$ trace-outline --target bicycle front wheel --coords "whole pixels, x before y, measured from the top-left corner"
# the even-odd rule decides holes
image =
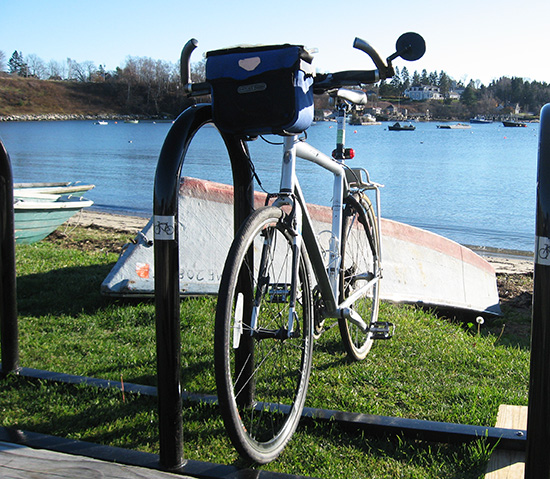
[[[234,446],[242,456],[256,463],[266,463],[276,458],[285,446],[297,427],[305,401],[312,360],[312,295],[305,251],[299,252],[298,269],[293,273],[294,250],[292,232],[283,220],[285,213],[278,207],[265,207],[254,212],[240,229],[230,250],[221,280],[216,316],[215,335],[215,367],[219,406],[227,431]],[[295,303],[291,291],[295,281],[296,285]]]
[[[358,313],[367,324],[373,324],[377,322],[379,306],[380,252],[380,239],[377,227],[376,218],[372,204],[366,195],[359,193],[347,199],[344,214],[341,251],[342,259],[340,278],[340,302],[346,300],[360,288],[366,285],[370,285],[359,298],[355,300],[351,307]],[[372,335],[364,332],[356,325],[342,317],[339,321],[339,327],[344,346],[349,357],[355,360],[363,360],[370,350],[373,342]]]

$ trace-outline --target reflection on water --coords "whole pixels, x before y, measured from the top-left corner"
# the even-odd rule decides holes
[[[465,244],[532,251],[534,240],[534,228],[538,124],[518,129],[503,128],[501,124],[473,125],[469,130],[441,130],[433,123],[418,123],[415,132],[389,132],[386,125],[348,127],[347,144],[356,150],[356,159],[350,160],[349,165],[367,167],[373,180],[385,185],[382,191],[382,216],[430,230]],[[63,122],[25,122],[0,124],[0,135],[10,155],[15,181],[78,181],[94,183],[97,187],[86,196],[95,201],[95,208],[110,211],[120,211],[147,216],[151,214],[154,176],[160,150],[171,124],[147,122],[132,124],[110,122],[104,127],[85,121]],[[182,174],[231,184],[230,164],[220,136],[213,127],[204,127],[190,145]],[[249,144],[263,188],[269,191],[277,190],[280,170],[280,147],[272,146],[259,139]],[[332,186],[330,175],[305,161],[298,161],[298,172],[307,201],[329,204]],[[308,129],[308,140],[325,152],[333,151],[336,125],[325,121]]]

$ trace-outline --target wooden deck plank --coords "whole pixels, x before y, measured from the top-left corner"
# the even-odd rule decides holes
[[[525,467],[525,453],[516,451],[497,450],[492,454],[488,464],[485,479],[523,479]],[[522,406],[500,405],[497,417],[496,427],[499,427],[512,429],[525,430],[527,426],[527,406]]]
[[[0,442],[0,477],[8,479],[49,479],[53,477],[57,479],[84,479],[101,477],[107,479],[184,479],[189,476],[177,475],[155,470],[140,467],[111,463],[83,457],[39,449],[34,449],[24,446],[4,442]]]

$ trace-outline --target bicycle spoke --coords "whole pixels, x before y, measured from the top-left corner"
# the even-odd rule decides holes
[[[220,408],[231,438],[240,452],[258,462],[277,454],[289,439],[298,422],[305,398],[311,365],[312,343],[310,324],[312,320],[312,301],[308,275],[303,258],[300,260],[294,318],[294,331],[288,335],[293,257],[292,252],[292,236],[285,224],[278,220],[282,213],[278,208],[268,207],[264,210],[258,210],[250,220],[250,232],[233,254],[231,266],[224,271],[216,320],[216,371]],[[218,334],[220,327],[226,332]],[[276,215],[276,220],[271,219],[271,215]]]
[[[350,199],[345,211],[345,219],[343,227],[342,258],[342,267],[340,285],[340,307],[351,308],[358,313],[367,325],[372,325],[377,321],[380,271],[379,266],[379,244],[374,213],[371,205],[367,198],[359,194],[354,201]],[[365,359],[372,345],[372,335],[346,319],[340,319],[339,324],[341,335],[348,355],[355,360]]]

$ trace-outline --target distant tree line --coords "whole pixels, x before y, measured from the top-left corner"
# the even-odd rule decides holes
[[[46,63],[35,55],[24,55],[16,50],[7,61],[4,53],[0,51],[0,72],[6,71],[12,75],[42,80],[65,81],[102,84],[106,93],[116,101],[122,112],[158,116],[179,114],[190,102],[181,88],[179,64],[143,57],[127,57],[123,66],[107,72],[103,65],[97,66],[91,61],[78,62],[69,58],[62,62],[52,61]],[[192,76],[199,75],[204,68],[203,62],[199,62],[192,67]]]
[[[0,72],[7,70],[11,75],[47,80],[104,83],[121,108],[130,113],[139,113],[151,115],[173,115],[178,113],[190,103],[181,89],[179,64],[143,57],[127,57],[123,66],[107,72],[102,64],[97,66],[91,61],[78,62],[69,58],[62,62],[54,61],[45,62],[34,54],[24,56],[22,52],[14,51],[9,59],[0,50]],[[406,67],[396,68],[396,74],[390,81],[382,81],[374,90],[379,99],[406,101],[404,95],[405,91],[412,86],[423,85],[438,86],[445,100],[428,102],[430,111],[435,117],[466,117],[477,114],[492,116],[507,114],[517,111],[538,113],[543,105],[550,102],[550,85],[544,82],[528,81],[521,78],[502,77],[486,86],[479,81],[470,80],[467,84],[449,77],[444,71],[430,73],[424,70],[410,74]],[[192,64],[192,80],[204,79],[205,60]],[[453,100],[448,94],[453,91],[461,92],[460,100]]]
[[[382,98],[403,98],[406,90],[412,86],[429,85],[438,87],[445,100],[437,102],[430,102],[435,109],[432,113],[447,112],[449,116],[466,116],[470,114],[475,114],[492,116],[510,114],[518,109],[523,113],[538,113],[543,105],[550,102],[550,86],[547,82],[529,81],[519,77],[508,78],[504,77],[492,81],[487,87],[479,81],[470,80],[466,85],[461,81],[456,81],[447,75],[444,71],[428,73],[425,69],[420,72],[415,71],[411,76],[405,66],[400,70],[396,66],[396,75],[389,81],[382,81],[378,88],[378,95]],[[449,95],[452,91],[460,93],[460,100],[454,102]]]

